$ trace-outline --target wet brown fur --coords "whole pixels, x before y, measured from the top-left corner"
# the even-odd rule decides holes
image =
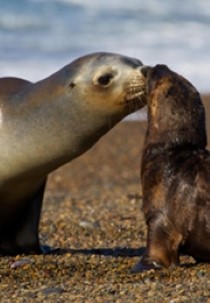
[[[194,257],[198,261],[210,261],[210,153],[206,149],[205,111],[199,93],[186,79],[172,71],[165,65],[158,65],[152,68],[145,69],[147,81],[148,115],[148,127],[145,139],[141,168],[141,176],[143,195],[143,210],[148,227],[147,246],[146,252],[135,269],[139,270],[171,266],[179,263],[179,253],[183,252]]]

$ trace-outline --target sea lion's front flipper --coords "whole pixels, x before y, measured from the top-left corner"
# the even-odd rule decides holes
[[[164,215],[158,212],[156,215],[147,222],[148,226],[147,244],[147,248],[145,253],[142,257],[139,263],[138,263],[133,267],[132,272],[138,272],[146,270],[155,269],[160,269],[163,267],[175,266],[179,264],[179,260],[178,249],[181,242],[182,238],[181,234],[177,231],[171,221]]]
[[[10,222],[10,225],[2,227],[0,238],[0,254],[7,254],[14,255],[22,253],[26,254],[33,253],[42,253],[42,249],[40,246],[38,233],[39,229],[39,225],[40,217],[42,206],[44,191],[46,182],[44,182],[40,188],[31,199],[29,199],[27,203],[24,203],[24,208],[21,209],[15,218],[14,222]]]

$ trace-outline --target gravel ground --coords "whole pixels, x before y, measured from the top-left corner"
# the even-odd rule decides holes
[[[49,255],[36,255],[9,257],[1,257],[0,266],[0,302],[4,303],[23,302],[82,302],[86,303],[103,302],[109,303],[132,302],[210,302],[210,264],[195,264],[192,258],[185,256],[181,256],[181,265],[175,269],[154,270],[137,274],[131,274],[130,269],[139,259],[144,249],[146,242],[146,227],[140,208],[142,203],[139,170],[142,142],[146,124],[138,122],[127,122],[120,124],[106,136],[90,151],[78,159],[60,169],[51,175],[49,179],[43,209],[40,231],[41,242],[60,249],[56,253]]]

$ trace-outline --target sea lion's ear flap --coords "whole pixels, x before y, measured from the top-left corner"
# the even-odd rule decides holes
[[[69,85],[69,86],[72,90],[76,85],[74,81],[72,81]]]

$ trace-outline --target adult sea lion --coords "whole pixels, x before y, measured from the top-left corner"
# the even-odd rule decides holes
[[[92,54],[79,58],[44,80],[34,83],[16,78],[0,78],[0,144],[1,148],[0,157],[0,253],[9,254],[41,252],[38,234],[38,230],[43,197],[47,175],[60,166],[82,154],[90,148],[107,132],[118,122],[127,115],[142,107],[145,103],[144,94],[144,83],[140,68],[142,64],[139,60],[111,53],[100,53]]]
[[[182,252],[192,256],[198,261],[210,261],[210,153],[206,149],[207,140],[206,136],[204,107],[198,92],[186,79],[172,71],[166,65],[158,65],[152,68],[148,67],[141,71],[147,76],[148,122],[148,127],[145,139],[141,167],[141,176],[143,195],[143,210],[148,228],[146,252],[138,264],[133,268],[133,272],[154,268],[168,267],[179,264],[179,254]]]

